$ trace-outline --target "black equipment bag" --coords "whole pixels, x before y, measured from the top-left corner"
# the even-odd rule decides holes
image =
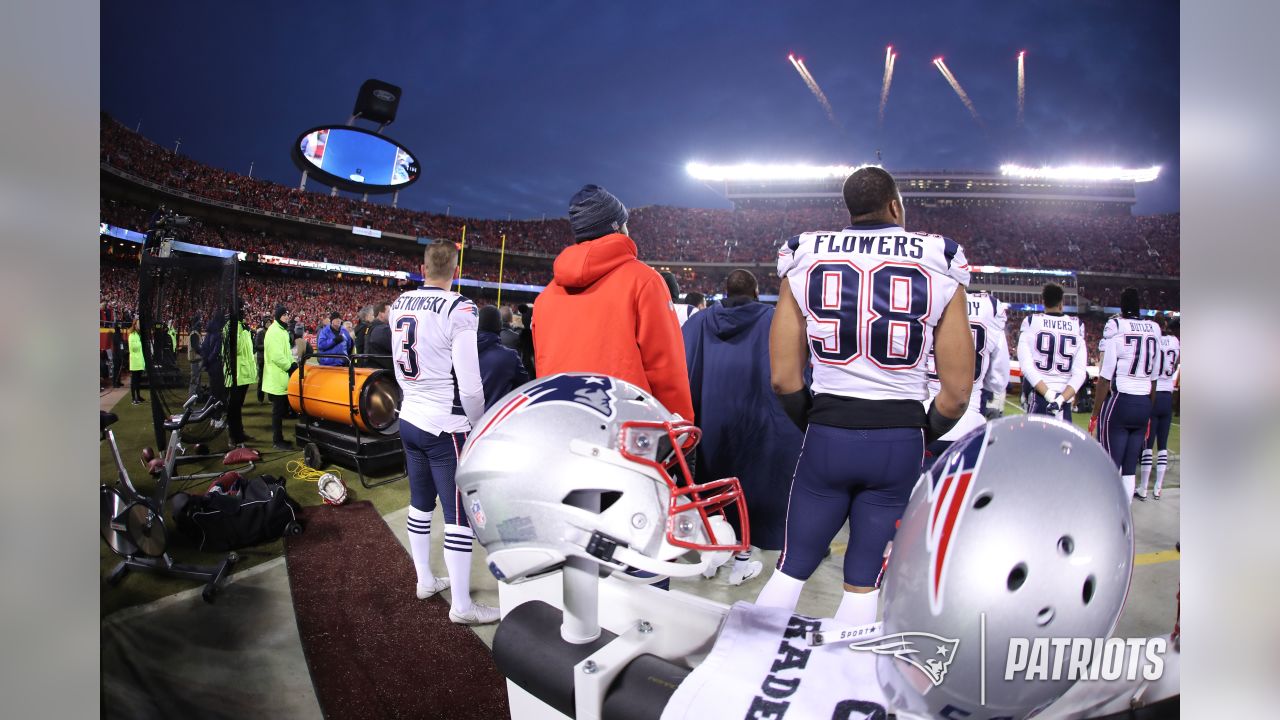
[[[187,497],[183,503],[175,496],[174,511],[179,531],[189,538],[203,551],[227,551],[268,542],[298,531],[300,527],[298,516],[301,507],[285,491],[284,483],[269,476],[246,479],[242,492],[237,495],[228,495],[217,493]]]

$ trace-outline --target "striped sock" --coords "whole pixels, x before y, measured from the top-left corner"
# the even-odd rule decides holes
[[[1168,450],[1159,450],[1156,463],[1156,474],[1155,493],[1160,493],[1162,488],[1168,463]]]
[[[1140,475],[1141,479],[1139,495],[1145,496],[1147,493],[1147,489],[1151,473],[1153,460],[1153,454],[1151,449],[1147,448],[1142,451],[1140,463]]]
[[[451,610],[456,613],[467,613],[473,604],[470,596],[470,577],[474,532],[468,527],[451,524],[445,524],[444,557],[451,584]]]
[[[738,553],[734,556],[734,563],[733,572],[743,572],[747,564],[751,558],[751,550]]]
[[[430,539],[432,515],[431,511],[422,511],[410,506],[407,522],[408,537],[410,542],[410,550],[417,574],[417,582],[419,586],[431,585],[434,581],[430,558]]]

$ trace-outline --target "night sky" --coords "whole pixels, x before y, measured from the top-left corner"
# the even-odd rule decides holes
[[[951,0],[947,2],[466,2],[350,2],[271,3],[235,1],[212,3],[113,2],[102,6],[102,109],[145,136],[207,164],[272,180],[295,185],[300,177],[288,156],[292,141],[307,127],[347,121],[357,89],[369,77],[404,88],[398,119],[385,132],[417,153],[423,178],[400,195],[401,207],[484,217],[564,216],[570,196],[585,182],[605,185],[631,207],[653,204],[728,208],[721,196],[685,175],[686,161],[856,163],[873,161],[878,148],[888,169],[996,170],[1000,163],[1164,166],[1159,181],[1139,186],[1138,214],[1179,210],[1178,3],[1153,0],[1145,2]],[[834,127],[787,60],[789,51],[801,56],[828,96],[842,128]],[[969,94],[986,125],[980,128],[930,61],[940,54]],[[898,56],[883,129],[876,123],[885,47],[892,44]],[[1027,50],[1026,125],[1016,126],[1016,54]]]

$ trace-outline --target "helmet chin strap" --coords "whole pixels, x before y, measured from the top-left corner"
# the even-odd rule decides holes
[[[710,561],[709,553],[700,553],[699,561],[695,563],[680,563],[653,559],[627,547],[619,546],[613,551],[613,559],[641,571],[663,576],[676,577],[690,577],[701,574],[708,566]],[[653,582],[646,578],[644,582]]]

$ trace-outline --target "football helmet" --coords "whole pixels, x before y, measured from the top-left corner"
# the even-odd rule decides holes
[[[335,474],[327,472],[320,476],[317,482],[318,493],[326,505],[342,505],[347,498],[348,489],[343,480]]]
[[[478,541],[487,549],[490,570],[501,581],[516,582],[559,569],[568,557],[586,558],[623,578],[627,568],[664,576],[694,576],[706,568],[709,553],[742,551],[749,547],[749,531],[743,494],[737,477],[694,484],[685,455],[700,439],[700,429],[667,410],[648,393],[624,381],[600,374],[564,373],[531,381],[510,393],[487,411],[464,446],[455,479],[462,503]],[[711,523],[732,503],[743,518],[741,538],[729,539]],[[690,550],[701,551],[700,563],[673,562]]]
[[[1129,590],[1134,554],[1134,535],[1129,503],[1114,463],[1100,445],[1072,425],[1044,416],[1021,415],[998,419],[956,441],[917,482],[896,534],[883,583],[884,638],[899,634],[923,648],[912,661],[891,653],[877,657],[877,678],[894,708],[907,717],[1025,717],[1048,705],[1070,687],[1072,680],[1004,680],[1009,638],[1068,637],[1107,638],[1112,634]],[[985,706],[980,705],[980,673],[986,677]]]

